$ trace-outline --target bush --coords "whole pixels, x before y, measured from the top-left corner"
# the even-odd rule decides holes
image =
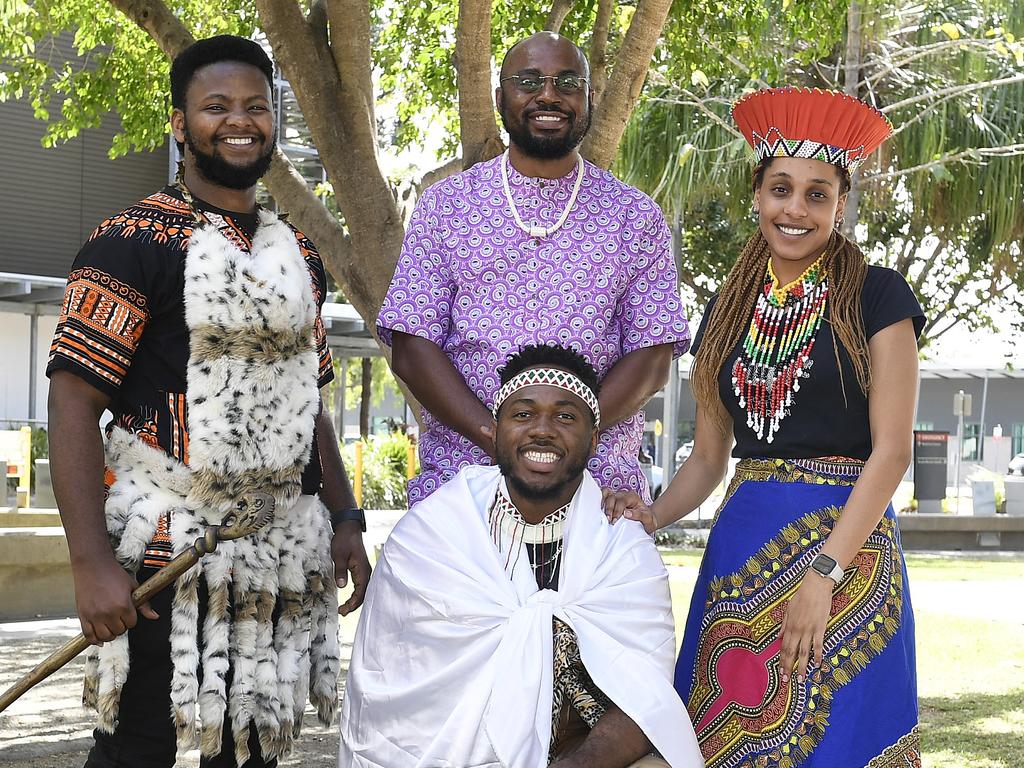
[[[369,509],[401,509],[407,507],[406,477],[408,451],[412,443],[408,436],[398,431],[381,436],[373,436],[363,444],[362,491],[362,507]],[[355,452],[355,443],[344,445],[342,451],[346,468],[354,486],[356,469]]]

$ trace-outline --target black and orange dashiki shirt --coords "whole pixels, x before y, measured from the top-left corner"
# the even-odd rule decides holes
[[[103,221],[84,244],[72,264],[46,371],[67,370],[111,397],[112,424],[123,428],[187,464],[188,460],[186,373],[189,354],[189,333],[184,314],[184,275],[186,251],[194,223],[192,212],[176,188],[167,187]],[[225,237],[247,252],[258,224],[256,215],[225,211],[197,199],[196,204]],[[300,251],[308,266],[315,302],[322,307],[327,288],[326,274],[320,257],[312,242],[292,226]],[[318,312],[314,329],[319,362],[318,387],[333,380],[333,370],[324,327]],[[170,545],[164,521],[146,554],[145,566],[161,567],[169,557]],[[318,451],[314,450],[302,477],[303,494],[317,493],[322,478]]]

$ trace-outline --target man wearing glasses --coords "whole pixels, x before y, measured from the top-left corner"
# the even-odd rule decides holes
[[[640,409],[666,382],[670,361],[687,350],[690,332],[679,301],[668,230],[658,206],[649,197],[582,159],[577,148],[590,127],[592,100],[588,63],[581,49],[566,38],[542,31],[512,46],[502,64],[495,100],[510,141],[505,154],[437,183],[422,194],[410,222],[397,268],[376,323],[381,340],[393,346],[393,368],[425,407],[420,447],[421,474],[409,483],[409,505],[425,498],[468,464],[491,464],[490,408],[499,386],[497,367],[513,351],[530,344],[557,344],[575,349],[594,366],[602,380],[600,403],[602,423],[598,446],[588,466],[600,486],[649,493],[637,459],[645,421]]]

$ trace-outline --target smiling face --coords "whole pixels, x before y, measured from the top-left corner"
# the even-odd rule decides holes
[[[569,502],[578,487],[588,460],[597,445],[597,431],[589,407],[577,396],[560,388],[547,385],[533,385],[514,392],[500,407],[495,432],[496,459],[515,502],[519,505],[519,499],[542,503],[547,514]],[[525,517],[528,511],[520,507]]]
[[[496,103],[511,142],[528,156],[544,159],[563,158],[578,146],[590,127],[590,110],[589,69],[579,50],[567,39],[548,33],[539,33],[514,46],[505,58],[500,75],[502,81],[496,91]],[[503,79],[508,77],[555,76],[571,74],[586,78],[578,92],[566,94],[560,91],[550,77],[542,81],[543,85],[535,93],[524,93],[518,89],[516,81]]]
[[[173,110],[171,121],[175,139],[186,145],[186,162],[191,163],[202,177],[214,185],[240,190],[251,188],[268,169],[274,150],[276,141],[271,89],[266,77],[258,67],[239,62],[224,61],[205,66],[197,70],[188,86],[184,110]]]
[[[846,201],[845,185],[838,169],[834,165],[818,160],[786,157],[772,158],[764,170],[760,184],[755,188],[754,201],[759,217],[759,226],[771,250],[774,266],[784,266],[783,272],[797,275],[816,260],[825,250]]]

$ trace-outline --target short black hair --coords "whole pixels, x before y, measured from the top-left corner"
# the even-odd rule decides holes
[[[251,65],[262,71],[272,89],[275,71],[270,58],[259,44],[249,39],[233,35],[220,35],[197,41],[186,48],[173,59],[170,72],[171,100],[172,108],[185,110],[187,90],[196,72],[207,65],[223,62],[237,62]]]
[[[596,370],[583,356],[573,349],[554,344],[526,345],[507,359],[505,365],[498,370],[501,386],[505,384],[525,369],[541,366],[555,367],[569,371],[582,381],[597,396],[600,390],[600,384]]]

